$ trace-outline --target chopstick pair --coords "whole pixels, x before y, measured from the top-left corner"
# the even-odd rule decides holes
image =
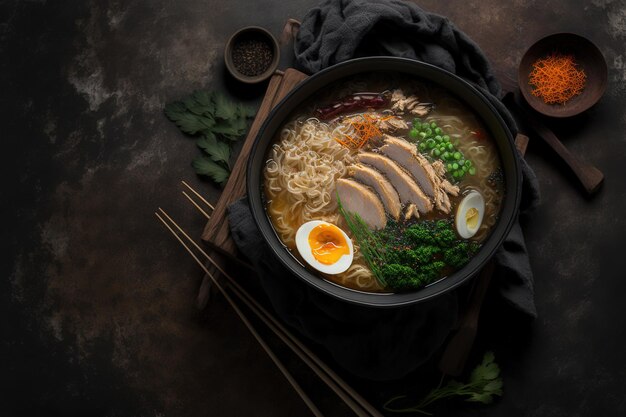
[[[154,212],[157,217],[180,243],[209,277],[218,290],[222,294],[238,316],[306,405],[315,417],[323,415],[259,334],[225,289],[196,254],[188,244],[192,245],[195,250],[224,276],[235,296],[242,302],[284,343],[357,415],[367,417],[367,416],[382,417],[382,415],[290,332],[260,304],[207,254],[163,209],[159,208],[159,212]],[[187,188],[207,206],[212,210],[215,208],[183,180],[183,185]],[[182,191],[186,198],[206,217],[210,217],[188,194]],[[183,236],[187,243],[179,236],[179,232]]]

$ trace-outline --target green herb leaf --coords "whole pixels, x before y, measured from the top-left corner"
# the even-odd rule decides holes
[[[230,173],[229,161],[231,154],[230,143],[239,139],[247,130],[247,118],[254,116],[254,109],[239,103],[235,103],[219,92],[208,92],[198,90],[185,99],[167,104],[164,109],[166,116],[178,126],[181,131],[190,135],[203,135],[195,142],[210,158],[202,157],[196,158],[193,162],[193,166],[199,174],[209,176],[222,185]]]
[[[492,352],[487,352],[484,357],[482,363],[475,368],[472,373],[470,377],[470,383],[477,383],[481,381],[489,381],[493,380],[499,376],[500,370],[498,365],[494,362],[495,358]]]
[[[242,135],[245,131],[247,127],[246,119],[242,118],[226,120],[218,120],[216,124],[212,127],[212,131],[218,134],[230,137],[238,137]]]
[[[214,114],[215,110],[215,104],[212,99],[211,95],[205,91],[198,90],[193,93],[192,97],[199,105],[203,107],[204,113],[209,114]]]
[[[486,384],[483,388],[484,391],[499,395],[501,396],[503,383],[501,379],[496,379]]]
[[[203,131],[210,130],[215,124],[215,120],[209,116],[202,116],[189,112],[185,104],[181,102],[174,102],[165,106],[165,113],[169,119],[175,123],[183,132],[193,135]]]
[[[488,393],[471,393],[469,398],[466,399],[466,401],[473,402],[479,402],[485,404],[491,404],[493,400],[493,397]]]
[[[255,116],[256,112],[256,111],[253,107],[242,104],[238,104],[238,113],[241,117],[245,118],[249,118]]]
[[[198,146],[202,149],[210,156],[213,161],[218,162],[223,162],[228,168],[229,164],[230,152],[230,147],[228,144],[217,139],[214,134],[210,133],[209,135],[204,137],[200,139],[196,142]]]
[[[471,373],[470,381],[466,384],[453,380],[449,381],[445,386],[434,389],[427,394],[417,405],[407,408],[392,408],[391,405],[400,399],[405,398],[405,396],[397,396],[390,399],[383,407],[388,411],[398,413],[404,413],[413,412],[425,414],[430,414],[423,409],[434,402],[445,398],[454,397],[464,397],[467,402],[477,402],[485,404],[491,404],[495,396],[501,396],[503,383],[499,375],[500,371],[499,367],[495,362],[495,358],[493,352],[488,352],[484,355],[482,363],[477,366]]]
[[[215,103],[215,117],[225,120],[235,119],[238,115],[238,105],[231,101],[222,93],[216,92],[213,96],[213,100]]]
[[[208,176],[220,185],[224,185],[227,180],[229,176],[229,171],[215,162],[209,158],[200,156],[193,159],[192,165],[195,170],[197,174],[202,175]]]

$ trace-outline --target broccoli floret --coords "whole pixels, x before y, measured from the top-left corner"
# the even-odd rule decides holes
[[[436,261],[418,268],[415,270],[407,266],[395,263],[384,265],[381,270],[382,275],[388,287],[394,290],[401,291],[418,289],[438,278],[441,270],[446,265],[441,261]]]
[[[422,245],[413,249],[405,246],[401,247],[396,246],[386,253],[386,258],[389,263],[394,263],[412,266],[416,266],[421,264],[425,264],[431,261],[436,254],[440,252],[440,248],[438,246],[428,245]]]
[[[437,244],[442,247],[448,247],[454,244],[457,239],[455,232],[450,229],[438,232],[434,235],[434,239]]]
[[[438,279],[441,275],[443,268],[450,267],[456,269],[460,268],[466,264],[479,247],[477,243],[459,241],[451,220],[441,220],[435,221],[425,220],[403,229],[396,224],[376,233],[380,243],[382,259],[372,267],[376,276],[383,285],[392,290],[401,291],[418,289]]]
[[[421,281],[425,284],[429,283],[440,277],[441,270],[445,267],[445,263],[441,261],[436,261],[429,264],[423,266],[419,268],[418,276],[419,275]]]
[[[436,246],[430,245],[427,245],[418,247],[412,251],[413,255],[412,257],[417,263],[421,264],[425,264],[429,263],[432,259],[434,255],[440,252],[440,248]]]
[[[444,262],[450,266],[455,268],[459,268],[465,265],[469,261],[471,252],[469,244],[465,242],[461,242],[456,245],[443,251],[443,258]]]
[[[383,265],[381,271],[382,275],[388,287],[391,289],[399,291],[403,291],[416,289],[421,287],[425,284],[421,281],[419,273],[407,266],[395,263]]]
[[[432,231],[429,226],[426,222],[422,223],[415,224],[411,226],[405,230],[405,236],[411,243],[416,244],[420,244],[431,245],[435,243]]]
[[[436,245],[442,247],[447,247],[453,244],[458,239],[453,229],[451,222],[444,220],[440,220],[435,222],[431,221],[424,221],[411,226],[405,230],[405,238],[413,244],[430,245]]]

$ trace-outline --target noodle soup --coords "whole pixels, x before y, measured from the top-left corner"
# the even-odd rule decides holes
[[[501,165],[495,144],[473,112],[448,92],[435,86],[399,75],[383,79],[370,75],[336,83],[326,95],[297,109],[281,129],[268,154],[263,174],[266,210],[277,235],[295,258],[321,278],[352,289],[370,292],[398,292],[414,290],[439,280],[465,265],[478,250],[497,221],[504,193]]]

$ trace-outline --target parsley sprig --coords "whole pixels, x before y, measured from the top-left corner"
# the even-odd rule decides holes
[[[181,131],[196,138],[196,145],[203,150],[205,155],[199,156],[193,160],[192,165],[198,174],[208,176],[220,185],[224,185],[230,174],[231,169],[230,164],[231,144],[240,138],[247,130],[247,119],[254,116],[255,112],[252,108],[229,100],[225,95],[218,92],[196,91],[185,99],[167,104],[164,110],[167,117],[178,126]]]
[[[398,413],[406,413],[413,412],[428,415],[433,415],[423,409],[438,400],[450,397],[464,397],[465,401],[489,404],[493,402],[494,396],[501,396],[503,383],[501,377],[499,377],[500,369],[495,360],[494,352],[487,352],[484,356],[482,363],[477,366],[471,373],[469,381],[464,384],[454,380],[449,381],[445,386],[434,389],[418,404],[412,407],[404,408],[395,408],[391,407],[392,403],[407,397],[405,396],[398,396],[391,399],[384,405],[386,411]]]

